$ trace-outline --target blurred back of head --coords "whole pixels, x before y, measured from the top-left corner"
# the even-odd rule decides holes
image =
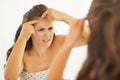
[[[93,0],[93,1],[90,8],[87,18],[88,18],[89,25],[91,32],[88,44],[88,56],[80,72],[79,72],[77,80],[120,80],[120,45],[120,0]]]

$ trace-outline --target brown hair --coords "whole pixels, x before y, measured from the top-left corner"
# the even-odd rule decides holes
[[[14,41],[15,44],[20,34],[22,28],[22,24],[29,21],[37,18],[41,16],[42,16],[42,14],[49,8],[47,6],[43,4],[38,4],[40,5],[36,5],[34,6],[28,11],[24,14],[22,23],[17,30]],[[27,42],[25,50],[30,50],[32,47],[32,39],[30,38]],[[7,52],[7,56],[6,60],[7,60],[14,46],[14,44]]]
[[[86,60],[81,70],[78,75],[77,80],[120,80],[120,0],[93,0],[90,10],[88,14],[89,27],[90,27],[91,32],[88,44],[88,55]]]

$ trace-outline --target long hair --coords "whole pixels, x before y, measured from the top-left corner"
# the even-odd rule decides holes
[[[22,24],[31,20],[33,20],[41,16],[42,16],[42,14],[49,8],[47,6],[43,4],[38,4],[40,5],[36,5],[34,6],[28,11],[24,14],[22,23],[21,24],[17,30],[17,32],[16,32],[13,46],[9,49],[8,49],[7,53],[7,57],[6,60],[8,60],[9,55],[10,55],[15,43],[16,43],[17,40],[20,34],[22,28]],[[25,50],[30,50],[32,47],[32,40],[30,37],[29,40],[27,42]]]
[[[92,4],[90,8],[88,15],[89,26],[91,31],[90,37],[88,43],[88,55],[86,61],[85,61],[83,66],[82,66],[81,70],[78,75],[77,80],[120,80],[120,0],[93,0]]]

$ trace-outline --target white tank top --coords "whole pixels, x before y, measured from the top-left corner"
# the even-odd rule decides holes
[[[45,80],[48,72],[48,70],[46,70],[42,71],[33,73],[30,73],[26,71],[22,71],[19,77],[20,80]]]

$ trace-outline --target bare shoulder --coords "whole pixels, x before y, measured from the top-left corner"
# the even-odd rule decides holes
[[[66,35],[56,35],[53,41],[53,44],[63,44],[64,41],[66,37]]]
[[[56,35],[55,38],[57,40],[64,40],[66,36],[67,35]]]
[[[66,37],[66,35],[56,35],[54,38],[53,42],[51,46],[54,51],[56,51],[57,49],[57,52],[59,48],[60,49],[62,47]]]

